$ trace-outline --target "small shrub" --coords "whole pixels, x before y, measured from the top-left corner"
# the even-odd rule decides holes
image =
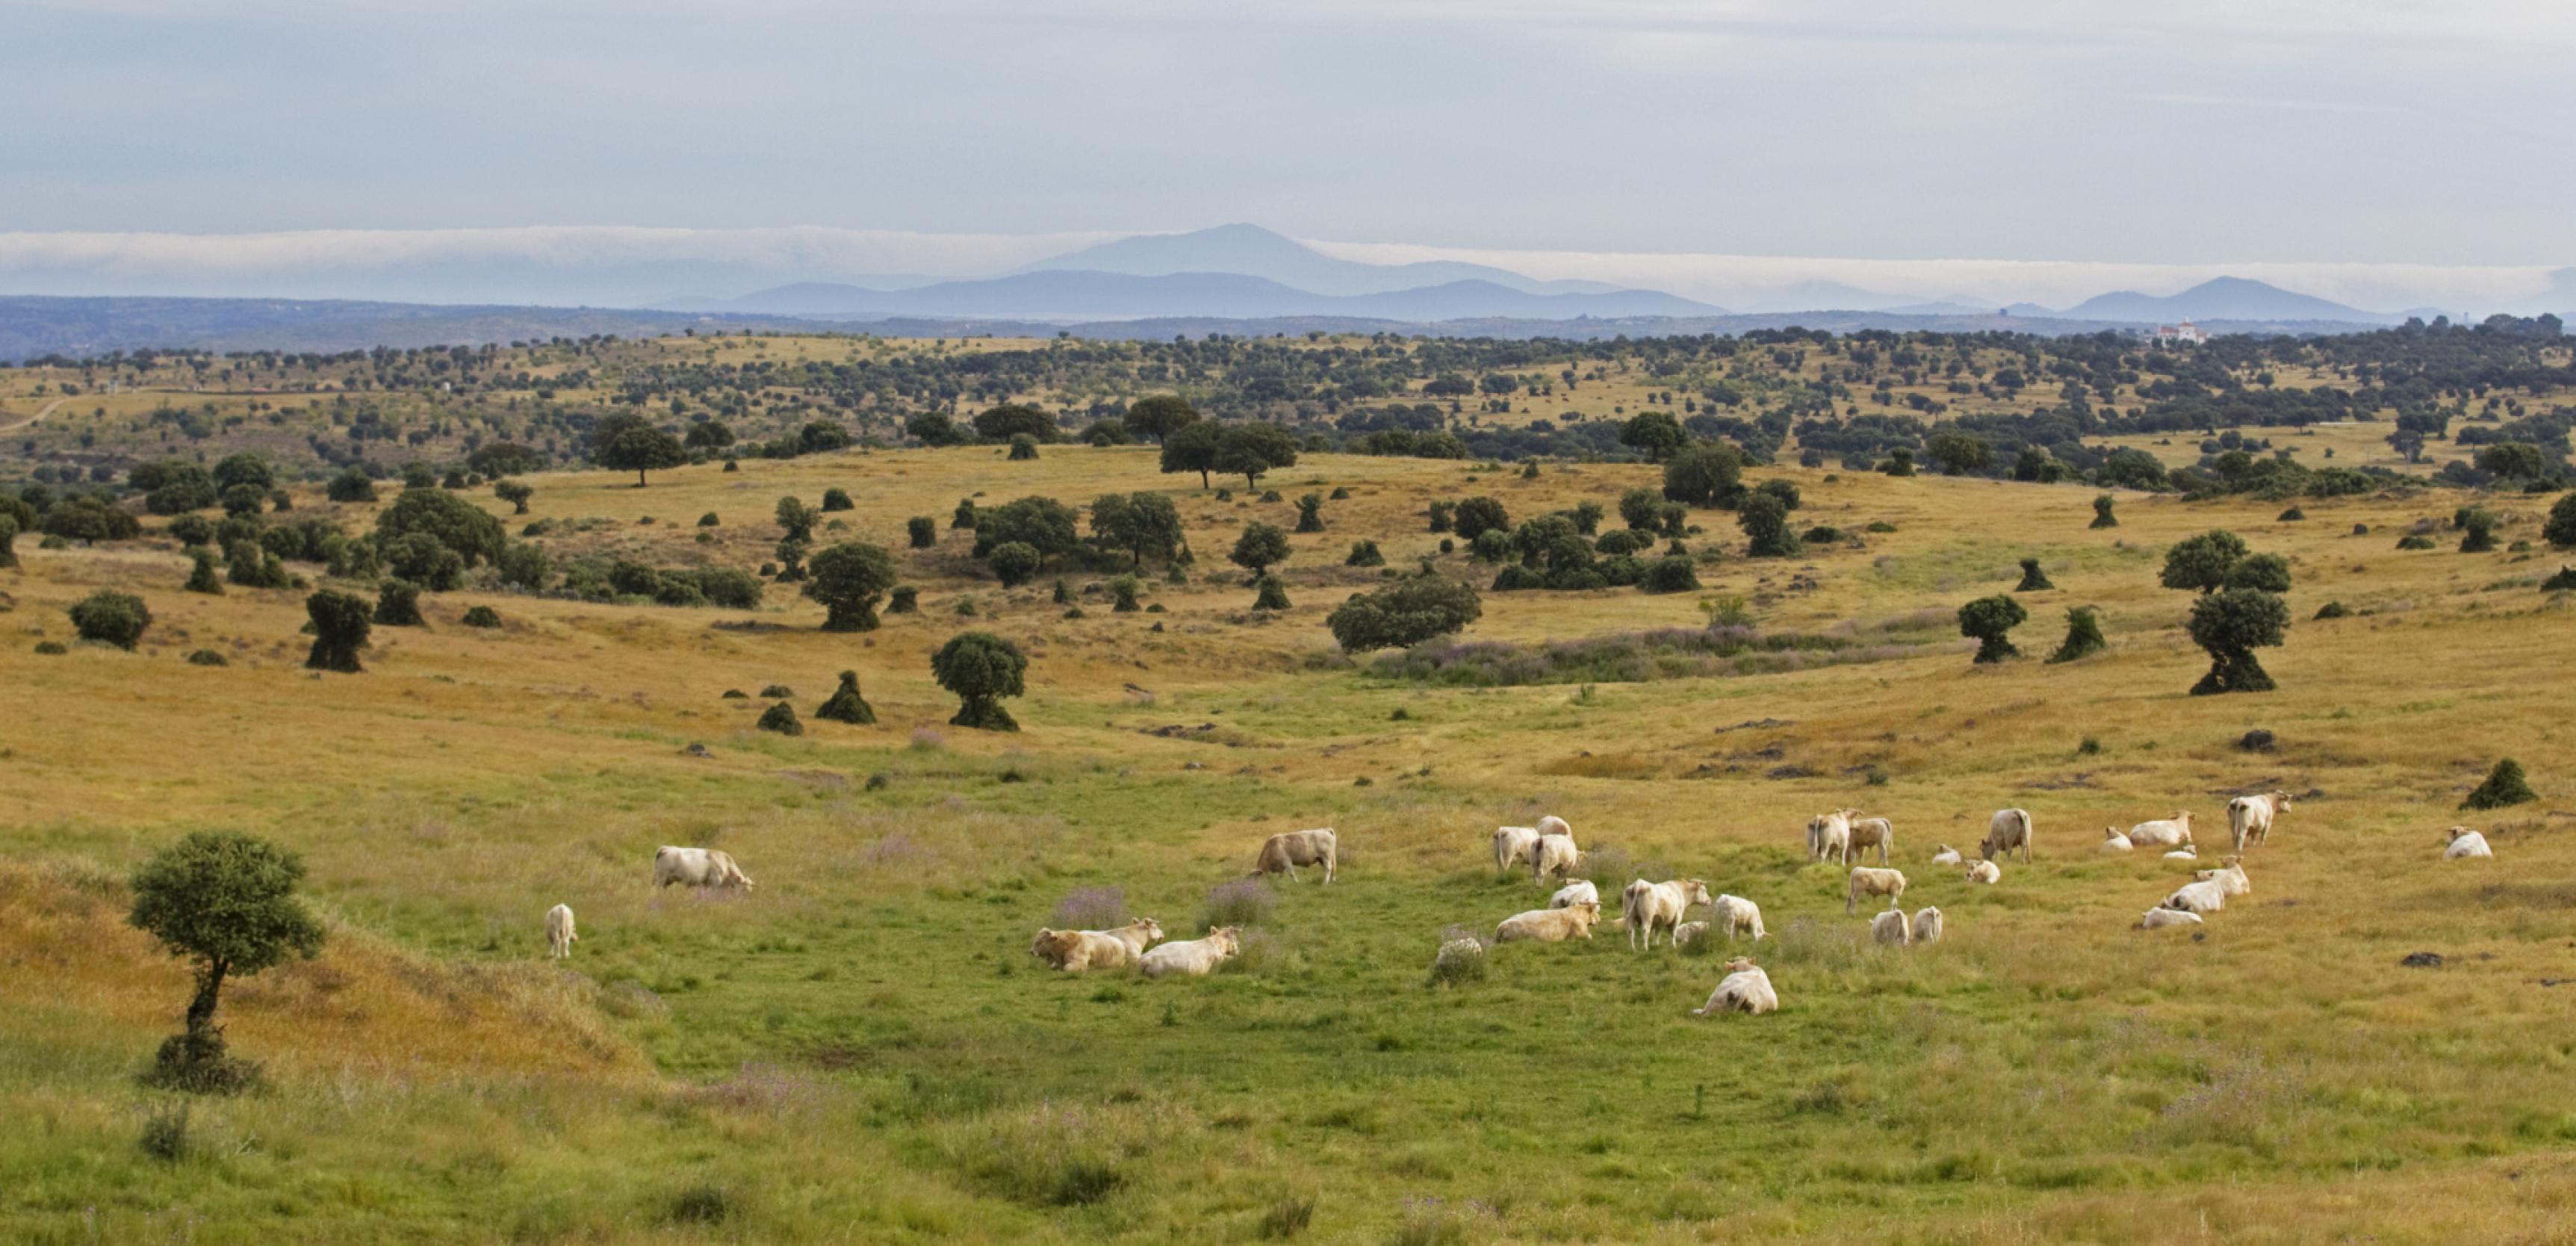
[[[869,725],[876,722],[876,716],[871,705],[862,697],[855,671],[844,671],[839,674],[839,687],[814,713],[817,718],[857,725]]]
[[[1345,566],[1358,567],[1381,567],[1386,565],[1386,561],[1375,540],[1364,539],[1353,543],[1345,562]]]
[[[47,640],[38,642],[32,649],[36,654],[46,656],[60,656],[68,653],[68,648],[59,642]]]
[[[898,585],[891,590],[886,614],[915,614],[919,612],[917,587],[908,585]]]
[[[2276,518],[2276,522],[2291,522],[2302,521],[2306,519],[2304,512],[2300,507],[2294,505],[2281,512]]]
[[[373,623],[386,626],[424,626],[425,622],[419,607],[420,586],[398,579],[389,579],[382,584],[373,615]]]
[[[2120,524],[2114,512],[2114,499],[2111,494],[2098,495],[2091,503],[2096,514],[2088,527],[2092,529],[2116,528]]]
[[[2086,735],[2080,742],[2076,751],[2079,756],[2096,756],[2101,752],[2102,746],[2097,737]]]
[[[1958,624],[1961,635],[1980,640],[1980,647],[1974,659],[1977,664],[1994,663],[2018,656],[2019,650],[2008,641],[2009,630],[2027,620],[2027,612],[2017,601],[2006,595],[1995,595],[1968,603],[1958,609]]]
[[[773,683],[764,686],[759,693],[763,699],[775,699],[788,698],[794,695],[793,690],[786,685]]]
[[[1276,908],[1276,896],[1266,882],[1258,878],[1239,878],[1214,886],[1207,895],[1202,918],[1203,927],[1233,926],[1250,927],[1265,925]]]
[[[1846,535],[1839,528],[1828,525],[1818,525],[1807,530],[1802,536],[1802,541],[1812,544],[1833,544],[1840,543]]]
[[[755,725],[760,729],[790,736],[802,735],[804,730],[791,705],[783,700],[771,705],[761,716]]]
[[[674,1224],[720,1224],[733,1217],[738,1211],[735,1200],[723,1186],[711,1183],[699,1183],[681,1191],[672,1199],[667,1218]]]
[[[185,660],[192,665],[204,667],[228,667],[228,660],[220,652],[210,649],[201,648],[188,653]]]
[[[145,1154],[166,1163],[176,1163],[185,1159],[193,1148],[190,1126],[190,1103],[182,1100],[157,1105],[147,1117],[138,1145]]]
[[[2551,592],[2576,590],[2576,568],[2562,565],[2561,569],[2540,584],[2541,590]]]
[[[1478,935],[1462,928],[1453,928],[1444,935],[1430,972],[1428,984],[1432,986],[1454,986],[1483,981],[1488,973],[1488,950]]]
[[[2071,607],[2068,611],[2068,632],[2060,647],[2047,661],[2052,664],[2073,661],[2107,649],[2107,640],[2101,631],[2094,607]]]
[[[2409,534],[2400,538],[2396,545],[2398,550],[2429,550],[2436,547],[2435,542],[2428,536],[2417,534]]]
[[[1264,574],[1259,578],[1256,597],[1252,608],[1256,611],[1278,611],[1290,609],[1291,604],[1284,590],[1284,584],[1275,576]]]
[[[460,622],[465,626],[488,630],[502,627],[502,619],[494,609],[487,605],[478,605],[468,608]]]
[[[935,519],[929,516],[914,516],[907,520],[908,541],[911,548],[920,549],[934,547],[937,539],[937,527]]]
[[[2328,603],[2319,609],[2313,617],[2316,620],[2322,620],[2343,618],[2348,616],[2352,613],[2340,600]]]
[[[2040,560],[2036,558],[2025,558],[2020,560],[2022,579],[2013,591],[2022,592],[2052,590],[2056,587],[2048,578],[2041,566]]]
[[[2529,786],[2522,766],[2515,760],[2509,758],[2498,761],[2482,784],[2463,801],[2461,809],[2488,810],[2536,800],[2536,794]]]
[[[1142,588],[1141,581],[1133,574],[1123,574],[1110,579],[1106,585],[1113,598],[1112,613],[1138,612],[1141,607],[1138,599]]]
[[[837,487],[826,488],[823,494],[820,509],[824,512],[843,512],[855,510],[855,504],[849,493],[844,489]]]
[[[230,1056],[219,1027],[208,1026],[168,1036],[156,1051],[153,1064],[140,1079],[145,1086],[193,1094],[234,1095],[258,1088],[265,1080],[259,1063]]]
[[[152,615],[140,597],[104,590],[94,593],[67,609],[80,639],[108,644],[129,651],[135,649],[142,635],[152,622]]]
[[[184,591],[210,595],[222,595],[225,590],[216,573],[216,560],[211,550],[203,547],[194,547],[189,550],[192,561],[192,571],[182,587]]]
[[[1885,521],[1874,521],[1866,526],[1865,531],[1872,533],[1892,533],[1898,531],[1896,525]]]
[[[1018,433],[1010,438],[1007,457],[1009,461],[1034,461],[1040,457],[1035,439],[1026,433]]]

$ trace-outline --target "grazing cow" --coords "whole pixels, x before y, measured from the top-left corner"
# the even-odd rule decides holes
[[[1574,938],[1590,939],[1592,927],[1599,920],[1600,906],[1595,902],[1574,905],[1566,908],[1527,911],[1506,919],[1497,928],[1494,942],[1522,941],[1562,941]]]
[[[2287,791],[2274,790],[2266,793],[2235,797],[2228,805],[2232,850],[2241,854],[2250,843],[2265,843],[2279,813],[2291,809],[2292,799]]]
[[[1322,866],[1326,885],[1334,880],[1337,861],[1337,836],[1331,828],[1320,828],[1275,834],[1267,839],[1260,850],[1252,876],[1262,876],[1286,871],[1292,881],[1297,881],[1296,866]]]
[[[1496,868],[1499,873],[1509,869],[1514,865],[1527,862],[1540,835],[1536,828],[1505,826],[1497,828],[1493,837],[1493,848]]]
[[[2203,920],[2197,913],[2164,907],[2147,910],[2138,924],[2139,928],[2152,930],[2171,927],[2204,925]]]
[[[1599,903],[1599,895],[1596,885],[1590,881],[1577,879],[1567,883],[1552,895],[1549,904],[1550,908],[1565,908],[1577,903]]]
[[[1551,875],[1562,878],[1579,864],[1580,852],[1571,834],[1551,833],[1542,835],[1530,851],[1534,884],[1542,884]]]
[[[2105,853],[2123,853],[2133,851],[2134,843],[2118,831],[2116,827],[2105,827],[2104,838],[2098,850]]]
[[[2221,910],[2225,904],[2227,892],[2222,883],[2212,880],[2194,882],[2177,889],[2164,900],[2161,907],[2204,914]]]
[[[1832,860],[1848,866],[1852,860],[1851,831],[1848,810],[1816,815],[1807,825],[1808,860]]]
[[[1755,903],[1747,899],[1727,894],[1720,894],[1710,905],[1712,912],[1710,924],[1723,930],[1730,939],[1741,932],[1758,941],[1767,936],[1760,910]]]
[[[2224,893],[2232,897],[2250,894],[2250,880],[2243,869],[2240,856],[2231,855],[2223,859],[2221,868],[2195,871],[2195,878],[2199,881],[2218,883]]]
[[[1031,947],[1032,954],[1061,970],[1070,972],[1121,967],[1138,961],[1147,945],[1163,936],[1159,924],[1150,918],[1140,918],[1122,927],[1101,931],[1040,929]]]
[[[1778,997],[1765,971],[1749,958],[1734,958],[1727,962],[1728,974],[1714,990],[1703,1007],[1692,1012],[1696,1018],[1731,1012],[1741,1012],[1754,1015],[1775,1011],[1779,1005]]]
[[[1938,850],[1931,859],[1932,863],[1936,865],[1960,865],[1963,859],[1960,852],[1945,843],[1938,845]]]
[[[1992,885],[2000,881],[2000,867],[1995,861],[1981,859],[1966,866],[1964,873],[1967,882]]]
[[[1914,915],[1912,923],[1912,941],[1917,944],[1926,944],[1940,941],[1945,932],[1945,921],[1942,912],[1936,907],[1926,906]]]
[[[1911,936],[1911,927],[1907,915],[1900,910],[1892,908],[1876,915],[1871,922],[1871,934],[1874,941],[1883,945],[1908,946]]]
[[[1849,844],[1855,858],[1869,848],[1876,846],[1883,867],[1889,863],[1889,855],[1894,846],[1892,824],[1886,817],[1849,819]]]
[[[2136,845],[2168,848],[2194,842],[2191,827],[2192,814],[2186,810],[2175,814],[2172,818],[2143,822],[2131,827],[2126,836]]]
[[[1989,833],[1979,845],[1980,856],[1989,860],[2009,856],[2017,847],[2025,864],[2031,859],[2035,835],[2031,815],[2024,809],[2010,808],[1998,811],[1990,818]]]
[[[1899,871],[1881,868],[1855,867],[1850,872],[1847,884],[1847,913],[1854,911],[1859,897],[1885,895],[1889,900],[1891,908],[1895,907],[1907,885],[1906,877]]]
[[[2455,826],[2446,833],[2447,843],[2442,859],[2453,860],[2472,858],[2484,858],[2491,859],[2493,855],[2488,842],[2481,832],[2462,826]]]
[[[1239,927],[1226,926],[1212,929],[1200,940],[1164,943],[1143,953],[1138,965],[1146,978],[1159,978],[1170,975],[1206,976],[1223,961],[1239,953]]]
[[[729,854],[721,850],[702,848],[662,846],[655,852],[653,882],[656,889],[677,883],[696,888],[738,886],[746,893],[753,889],[753,882],[739,868]]]
[[[1639,879],[1631,882],[1623,891],[1623,914],[1631,950],[1650,950],[1654,933],[1659,929],[1676,929],[1691,905],[1713,905],[1712,897],[1700,879],[1677,879],[1658,884]],[[1645,941],[1641,948],[1637,941],[1641,932]]]
[[[568,905],[558,903],[544,914],[544,929],[548,942],[550,959],[568,958],[571,953],[571,944],[578,939],[574,914]]]

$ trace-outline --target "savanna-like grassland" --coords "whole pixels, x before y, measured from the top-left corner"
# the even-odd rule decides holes
[[[1031,463],[985,448],[837,453],[663,472],[536,475],[531,514],[653,563],[764,557],[776,498],[850,490],[841,533],[891,548],[923,607],[862,635],[819,632],[822,610],[776,586],[758,611],[623,606],[472,590],[429,596],[426,629],[377,627],[364,675],[306,672],[302,591],[186,594],[175,541],[38,549],[0,582],[0,1238],[28,1242],[1584,1242],[2564,1242],[2576,1231],[2576,757],[2567,717],[2576,628],[2537,530],[2545,499],[2502,494],[2498,552],[2396,551],[2417,520],[2449,521],[2455,492],[2276,502],[2122,494],[2119,528],[2088,530],[2094,488],[1765,468],[1804,491],[1796,520],[1857,534],[1793,559],[1748,560],[1730,514],[1700,512],[1703,594],[1489,592],[1468,640],[1529,642],[1705,625],[1708,610],[1847,645],[1664,678],[1475,686],[1389,676],[1334,649],[1322,616],[1379,574],[1340,565],[1352,540],[1485,584],[1493,570],[1437,553],[1426,501],[1490,494],[1517,520],[1660,481],[1648,465],[1552,464],[1533,479],[1448,461],[1313,454],[1264,482],[1288,495],[1346,487],[1284,570],[1293,609],[1265,618],[1223,553],[1247,518],[1290,525],[1294,509],[1181,487],[1147,448],[1048,447]],[[254,831],[303,853],[328,949],[226,990],[233,1051],[267,1063],[265,1091],[192,1101],[175,1159],[137,1144],[180,1109],[135,1079],[188,997],[187,971],[123,923],[127,871],[190,828]],[[1606,925],[1590,942],[1497,948],[1482,979],[1434,986],[1427,971],[1446,929],[1483,932],[1547,892],[1490,867],[1491,829],[1553,812],[1572,822],[1599,884],[1686,875],[1763,905],[1778,1014],[1695,1021],[1724,955],[1633,954]],[[945,520],[960,497],[1089,499],[1112,490],[1171,490],[1199,562],[1123,615],[1076,573],[1077,620],[1036,584],[998,589]],[[1186,938],[1269,832],[1329,824],[1342,838],[1341,881],[1273,882],[1236,963],[1200,981],[1053,973],[1026,950],[1066,902],[1151,916]],[[2207,660],[2180,628],[2191,599],[2155,582],[2164,547],[2220,526],[2293,565],[2289,642],[2261,654],[2278,692],[2191,698]],[[2297,795],[2239,897],[2198,932],[2131,929],[2188,871],[2151,853],[2096,855],[2101,829],[2189,810],[2216,857],[2229,795],[2278,787]],[[1910,951],[1870,947],[1835,866],[1804,861],[1804,820],[1846,804],[1893,818],[1908,907],[1944,908],[1948,938]],[[1016,640],[1032,659],[1017,735],[954,729],[927,654],[969,626]],[[2011,589],[2031,556],[2059,587],[2023,595],[2022,661],[1975,668],[1950,616],[1963,601]],[[2012,804],[2036,815],[2038,858],[1981,887],[1927,861]],[[71,635],[64,608],[100,587],[141,594],[156,617],[139,650],[33,648]],[[759,883],[748,897],[647,886],[655,845],[721,846]],[[2530,766],[2539,802],[2465,815],[2460,800],[2500,756]],[[2071,605],[2100,607],[2110,651],[2047,665]],[[840,670],[855,670],[880,722],[857,728],[812,717]],[[547,963],[538,918],[560,900],[581,916],[575,955]],[[2442,829],[2464,820],[2487,831],[2496,860],[2441,863]],[[807,734],[756,732],[761,688],[787,685]],[[938,549],[903,548],[910,515],[941,518]],[[372,514],[299,487],[296,513]],[[502,629],[459,626],[473,605],[497,609]]]

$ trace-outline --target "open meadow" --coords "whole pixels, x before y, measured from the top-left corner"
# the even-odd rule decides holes
[[[1309,454],[1263,483],[1287,495],[1341,489],[1281,572],[1292,608],[1265,614],[1223,554],[1247,519],[1292,526],[1296,511],[1158,473],[1151,448],[1049,446],[1031,463],[988,447],[833,452],[663,471],[539,473],[527,517],[478,489],[459,496],[599,557],[754,564],[777,542],[776,499],[850,492],[816,537],[887,546],[922,606],[863,634],[819,631],[823,608],[776,584],[756,610],[613,604],[476,586],[426,597],[427,627],[376,627],[362,675],[305,671],[304,591],[179,592],[190,565],[154,520],[140,540],[19,550],[0,578],[0,835],[0,1237],[27,1242],[1769,1242],[2560,1242],[2576,1215],[2576,743],[2566,712],[2576,629],[2538,528],[2550,498],[2497,495],[2498,550],[2454,553],[2456,492],[2406,489],[2300,502],[2120,493],[2118,528],[2088,529],[2096,487],[1759,467],[1802,491],[1795,522],[1843,532],[1793,558],[1748,559],[1731,513],[1693,511],[1701,592],[1489,592],[1465,640],[1520,648],[1439,668],[1340,654],[1323,617],[1382,573],[1342,564],[1353,541],[1376,540],[1391,568],[1492,581],[1424,522],[1427,501],[1489,495],[1524,519],[1660,483],[1649,464],[1553,463],[1531,476],[1454,460]],[[188,997],[188,972],[123,923],[128,871],[195,828],[248,830],[302,852],[329,946],[227,989],[222,1013],[235,1052],[267,1063],[265,1090],[188,1103],[181,1144],[146,1153],[181,1108],[135,1078]],[[1566,817],[1601,888],[1684,875],[1762,905],[1777,1014],[1695,1020],[1730,951],[1633,953],[1606,923],[1589,941],[1495,947],[1480,978],[1432,982],[1440,942],[1545,903],[1547,889],[1491,866],[1493,828]],[[957,502],[1116,492],[1168,491],[1197,559],[1180,582],[1149,573],[1141,612],[1113,613],[1095,570],[1000,588],[948,523]],[[2208,660],[2181,628],[2192,598],[2156,583],[2165,548],[2214,527],[2289,561],[2288,643],[2262,653],[2277,692],[2189,697]],[[2223,850],[2229,796],[2280,788],[2297,802],[2246,865],[2254,888],[2194,930],[2133,930],[2188,866],[2094,851],[2103,828],[2192,811],[2207,865]],[[1243,954],[1204,980],[1054,972],[1029,955],[1033,932],[1135,914],[1188,939],[1214,914],[1246,925]],[[1805,859],[1806,819],[1847,805],[1892,818],[1907,907],[1946,911],[1942,943],[1881,949],[1843,905],[1843,869]],[[928,655],[970,627],[1016,641],[1031,659],[1015,735],[954,727]],[[2035,815],[2037,859],[1982,887],[1928,861],[2012,805]],[[1956,607],[2011,588],[2034,557],[2057,587],[2023,594],[2022,660],[1975,667]],[[1231,890],[1271,832],[1336,827],[1342,874]],[[70,640],[65,608],[99,588],[142,595],[155,618],[135,653]],[[749,894],[649,886],[657,844],[720,846],[758,883]],[[2460,800],[2501,756],[2529,766],[2540,801],[2471,815]],[[1716,618],[1797,642],[1716,657],[1656,649]],[[878,722],[854,727],[812,715],[842,670],[855,671]],[[2048,665],[2075,605],[2098,607],[2110,650]],[[369,527],[380,504],[334,504],[298,485],[292,514]],[[547,961],[539,915],[560,901],[580,914],[572,958]],[[2496,860],[2442,862],[2443,829],[2484,829]],[[805,719],[799,737],[752,726],[780,698]],[[905,549],[907,517],[938,518],[934,548]],[[2436,548],[2394,548],[2422,521]]]

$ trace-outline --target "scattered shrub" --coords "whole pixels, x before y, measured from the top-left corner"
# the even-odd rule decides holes
[[[228,661],[222,653],[212,649],[200,648],[187,654],[185,659],[189,664],[204,667],[228,667]]]
[[[2276,518],[2276,522],[2293,522],[2306,520],[2306,516],[2301,508],[2294,505],[2281,512]]]
[[[1107,581],[1107,587],[1113,598],[1112,613],[1137,612],[1140,608],[1138,596],[1142,588],[1142,582],[1133,574],[1122,574]]]
[[[718,515],[713,511],[702,514],[697,522],[697,526],[703,528],[717,527],[721,525],[721,521]]]
[[[2576,568],[2563,565],[2557,572],[2542,582],[2540,586],[2542,590],[2551,592],[2576,590]]]
[[[2461,805],[2461,809],[2488,810],[2536,800],[2536,794],[2529,786],[2522,766],[2515,760],[2507,758],[2498,761],[2480,786],[2471,792]]]
[[[1001,704],[1001,698],[1023,695],[1027,659],[1015,644],[989,633],[969,631],[955,636],[932,656],[931,665],[936,682],[961,699],[961,707],[949,724],[984,730],[1018,731],[1018,725]]]
[[[891,614],[918,614],[918,587],[907,585],[898,585],[891,590],[886,613]]]
[[[215,571],[216,561],[212,551],[200,546],[189,549],[192,562],[192,571],[182,587],[184,591],[212,595],[221,595],[225,590]]]
[[[2047,661],[2052,664],[2073,661],[2107,649],[2107,641],[2100,628],[2095,608],[2088,606],[2070,607],[2067,612],[2068,624],[2067,634],[2060,647]]]
[[[1297,504],[1299,516],[1294,530],[1300,533],[1322,532],[1326,529],[1320,517],[1320,509],[1324,500],[1321,495],[1310,492],[1299,497]]]
[[[39,641],[33,648],[34,653],[44,656],[60,656],[69,653],[68,647],[57,641]]]
[[[803,735],[804,728],[790,704],[784,701],[778,701],[769,706],[755,723],[758,729],[790,736]]]
[[[838,487],[829,487],[823,493],[820,510],[827,513],[851,511],[855,509],[855,504],[851,496],[845,489]]]
[[[153,620],[146,604],[138,597],[102,589],[74,604],[67,611],[80,639],[108,644],[129,651],[133,650]]]
[[[2281,645],[2289,623],[2287,605],[2281,597],[2263,589],[2234,587],[2203,596],[2195,602],[2188,626],[2193,640],[2213,656],[2213,668],[2190,691],[2195,695],[2272,690],[2276,686],[2252,653],[2255,648]]]
[[[2102,494],[2093,499],[2094,518],[2088,526],[2091,529],[2115,528],[2120,524],[2114,512],[2114,496],[2107,494]]]
[[[1353,543],[1345,562],[1345,566],[1358,567],[1380,567],[1386,565],[1386,561],[1376,542],[1372,540],[1361,540]]]
[[[1688,556],[1667,556],[1648,563],[1638,586],[1645,592],[1659,594],[1700,590],[1703,586],[1696,576],[1694,563]]]
[[[1059,900],[1052,912],[1050,924],[1053,928],[1098,930],[1114,928],[1130,920],[1124,889],[1114,886],[1080,887]]]
[[[1256,611],[1282,611],[1292,608],[1284,589],[1284,583],[1274,575],[1262,574],[1256,582],[1257,592],[1252,608]]]
[[[382,582],[372,620],[375,624],[389,626],[424,626],[425,622],[419,607],[420,586],[397,579],[390,579]]]
[[[1276,908],[1276,895],[1266,882],[1258,878],[1238,878],[1217,885],[1208,892],[1202,916],[1202,927],[1208,929],[1224,926],[1252,927],[1265,925]]]
[[[315,637],[305,664],[308,668],[356,674],[362,670],[357,654],[367,643],[371,628],[371,611],[364,599],[349,593],[326,590],[311,594],[307,600],[310,629]]]
[[[1432,986],[1453,986],[1483,981],[1488,973],[1488,949],[1477,934],[1458,927],[1446,931],[1430,972],[1428,984]]]
[[[936,545],[937,529],[935,518],[928,516],[915,516],[907,519],[907,531],[910,548],[918,549],[931,548]]]
[[[2352,613],[2341,601],[2334,601],[2328,603],[2319,609],[2313,617],[2316,620],[2334,619],[2347,617]]]
[[[2408,534],[2400,538],[2395,547],[2400,550],[2429,550],[2435,548],[2436,544],[2430,537],[2418,534]]]
[[[183,1100],[156,1105],[146,1118],[138,1145],[146,1155],[167,1163],[176,1163],[186,1158],[193,1148],[190,1126],[190,1104]]]
[[[2056,587],[2048,578],[2041,566],[2040,560],[2036,558],[2026,558],[2019,560],[2023,575],[2014,592],[2023,592],[2051,590]]]
[[[466,610],[460,621],[465,626],[487,630],[498,629],[503,626],[502,619],[494,609],[487,605],[476,605]]]
[[[877,722],[873,707],[863,698],[855,671],[844,671],[839,674],[839,687],[814,713],[817,718],[857,725],[869,725]]]
[[[1974,659],[1976,663],[1996,663],[2020,654],[2008,639],[2009,630],[2027,620],[2027,611],[2011,596],[1998,594],[1973,601],[1959,608],[1958,622],[1961,635],[1980,640],[1980,647]]]

